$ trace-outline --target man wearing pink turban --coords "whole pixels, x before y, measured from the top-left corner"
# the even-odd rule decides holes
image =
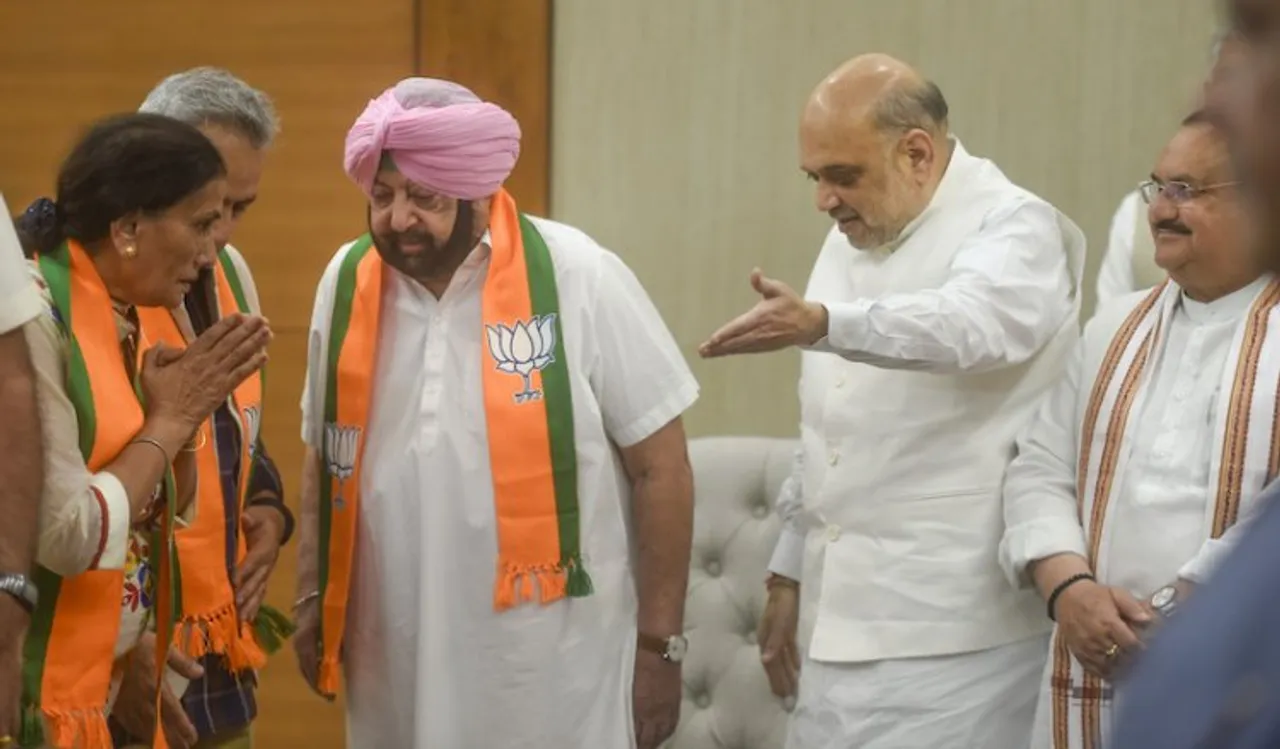
[[[678,718],[685,641],[681,625],[691,546],[692,484],[681,417],[699,390],[675,342],[639,282],[620,259],[577,229],[521,213],[502,186],[519,158],[520,126],[508,112],[454,83],[411,77],[370,102],[347,136],[344,168],[368,198],[368,234],[341,247],[319,283],[310,333],[309,367],[302,407],[306,457],[295,646],[303,674],[317,692],[331,696],[346,681],[349,746],[649,749],[673,734]]]

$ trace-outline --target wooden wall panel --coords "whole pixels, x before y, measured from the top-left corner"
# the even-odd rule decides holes
[[[297,507],[296,487],[301,458],[298,408],[306,359],[306,334],[315,284],[336,247],[364,230],[364,199],[342,172],[342,143],[347,129],[369,99],[401,78],[415,73],[452,78],[510,109],[524,128],[523,153],[510,187],[527,211],[546,214],[548,186],[550,0],[362,0],[358,4],[332,0],[221,0],[217,3],[175,3],[168,0],[131,0],[125,5],[49,0],[37,3],[0,2],[0,28],[6,35],[0,53],[0,188],[15,213],[36,197],[52,193],[57,166],[83,127],[105,114],[135,110],[148,90],[166,74],[201,64],[224,66],[273,96],[284,128],[267,164],[258,202],[247,215],[234,240],[252,264],[266,312],[275,330],[266,402],[265,438],[287,481],[290,505]],[[291,653],[274,657],[263,673],[255,743],[260,747],[343,747],[342,705],[328,705],[309,693],[297,674]],[[270,602],[287,610],[293,598],[297,549],[285,549],[270,591]]]
[[[550,74],[551,70],[551,0],[421,0],[418,32],[418,74],[453,80],[509,110],[520,123],[523,132],[521,157],[507,186],[524,211],[545,216],[549,209]]]
[[[148,90],[166,74],[200,64],[225,66],[274,97],[284,128],[269,160],[257,204],[249,212],[234,240],[252,263],[266,311],[276,331],[266,401],[265,437],[286,478],[290,503],[296,508],[297,475],[301,461],[298,406],[305,364],[306,333],[315,285],[332,252],[344,241],[364,231],[364,199],[342,172],[342,144],[347,129],[369,99],[397,80],[414,72],[413,0],[272,0],[221,0],[217,3],[175,3],[168,0],[137,0],[113,4],[49,0],[38,3],[0,2],[0,27],[5,37],[0,53],[0,187],[15,212],[35,197],[51,192],[58,163],[85,124],[105,114],[136,109]],[[309,693],[298,675],[290,651],[274,657],[262,675],[261,717],[256,726],[257,746],[335,748],[344,746],[342,705],[329,705]],[[285,549],[270,591],[271,602],[287,611],[294,597],[296,547]]]

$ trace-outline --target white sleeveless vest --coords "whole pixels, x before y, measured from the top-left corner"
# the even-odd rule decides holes
[[[809,656],[820,661],[850,662],[959,653],[999,646],[1047,631],[1051,624],[1037,595],[1012,589],[998,566],[997,548],[1003,532],[1001,485],[1016,435],[1031,417],[1038,400],[1058,379],[1078,338],[1078,320],[1072,315],[1046,347],[1026,363],[992,372],[949,375],[882,369],[826,353],[804,352],[800,385],[805,468],[801,522],[807,529],[800,641],[809,643]],[[869,262],[836,231],[828,237],[805,296],[811,300],[841,302],[940,287],[946,281],[950,263],[964,241],[977,233],[990,210],[1018,199],[1041,200],[1010,182],[991,161],[970,156],[956,140],[952,160],[932,202],[893,256],[882,262]],[[1076,310],[1084,255],[1084,236],[1068,218],[1059,214],[1059,225],[1074,280]]]

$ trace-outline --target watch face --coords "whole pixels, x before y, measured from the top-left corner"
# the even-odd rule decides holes
[[[665,658],[672,663],[680,663],[684,660],[688,646],[686,637],[676,635],[669,638],[667,642],[667,648]]]
[[[1171,586],[1167,586],[1155,592],[1151,597],[1150,604],[1158,610],[1164,609],[1174,602],[1176,595],[1176,590]]]

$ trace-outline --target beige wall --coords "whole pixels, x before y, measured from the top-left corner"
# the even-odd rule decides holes
[[[753,264],[802,288],[827,225],[813,207],[811,191],[797,168],[795,126],[800,106],[813,85],[846,57],[879,50],[911,62],[940,84],[951,103],[953,127],[971,152],[993,158],[1010,177],[1054,203],[1079,223],[1091,239],[1087,306],[1112,211],[1120,198],[1147,174],[1162,142],[1188,105],[1205,66],[1215,18],[1208,0],[557,0],[554,16],[552,210],[554,217],[578,225],[624,257],[648,288],[696,369],[704,394],[688,421],[692,433],[794,434],[798,410],[794,391],[799,357],[793,353],[706,362],[697,361],[695,346],[720,323],[754,303],[746,278]]]

